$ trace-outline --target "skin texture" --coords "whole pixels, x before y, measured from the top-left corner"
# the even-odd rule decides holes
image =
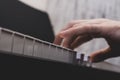
[[[74,49],[86,42],[87,42],[93,39],[94,38],[104,38],[107,42],[109,46],[109,47],[92,53],[90,54],[90,58],[92,62],[99,62],[109,58],[114,57],[120,56],[120,21],[111,20],[107,19],[93,19],[89,20],[78,20],[72,21],[65,26],[65,28],[60,31],[56,36],[54,42],[54,44],[61,45],[64,47],[72,49]]]

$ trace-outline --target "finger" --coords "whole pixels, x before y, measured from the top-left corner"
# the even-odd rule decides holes
[[[109,20],[106,19],[92,19],[88,21],[85,23],[96,24],[100,24],[105,22]]]
[[[73,39],[76,39],[77,35],[75,35],[75,33],[73,31],[69,33],[69,32],[70,31],[61,33],[61,37],[63,38],[62,45],[63,47],[70,48],[71,50],[71,45],[70,47],[71,43],[75,40]]]
[[[69,42],[69,40],[71,41],[71,40],[73,40],[76,35],[75,34],[77,32],[75,29],[67,29],[67,30],[61,32],[55,38],[54,42],[53,43],[58,45],[61,45],[61,42],[63,44],[63,46],[68,47],[68,46],[65,46],[68,45]],[[63,39],[64,39],[64,42]],[[68,43],[67,43],[68,40]],[[64,45],[65,42],[65,45]],[[73,39],[72,38],[73,38]],[[63,43],[62,42],[63,42]]]
[[[87,42],[92,39],[90,36],[80,36],[76,38],[71,45],[71,48],[74,49],[86,42]]]
[[[76,21],[72,23],[71,25],[67,26],[67,28],[66,29],[63,29],[64,31],[61,31],[61,33],[60,34],[56,36],[55,40],[54,41],[54,43],[60,45],[62,42],[63,38],[61,37],[62,34],[64,36],[70,35],[72,33],[72,34],[74,33],[78,35],[82,34],[83,36],[84,34],[88,34],[89,33],[89,29],[90,27],[95,27],[99,25],[93,24],[95,22],[95,20],[79,20],[79,21]],[[97,20],[97,22],[103,21],[102,20]],[[75,23],[79,22],[79,24],[75,24]],[[94,30],[94,31],[97,31],[97,30]],[[65,43],[67,40],[65,40]],[[75,25],[74,24],[75,24]],[[72,26],[73,25],[73,26]]]
[[[76,21],[72,21],[67,24],[61,31],[67,30],[68,29],[74,27],[75,24],[78,24],[88,22],[90,20],[74,20]]]
[[[60,35],[59,33],[57,36],[56,34],[56,36],[53,43],[57,45],[61,45],[63,39]]]
[[[78,27],[71,28],[61,32],[60,34],[61,37],[64,38],[64,42],[63,42],[64,47],[70,47],[72,42],[73,43],[73,42],[77,37],[81,35],[82,36],[86,35],[85,32],[88,32],[88,30],[86,30],[86,28],[84,26],[78,26]],[[80,43],[82,43],[86,41],[89,39],[87,38],[88,36],[86,36],[86,38],[83,39],[83,42],[82,41]],[[80,40],[79,38],[78,40],[76,40],[76,42],[75,42],[75,47],[77,44],[79,39]],[[78,33],[79,33],[79,34]],[[88,35],[88,34],[87,35]]]
[[[103,49],[99,51],[95,52],[90,55],[90,58],[92,62],[99,62],[111,57],[111,53],[110,55],[111,49],[109,48],[105,48],[107,49]]]
[[[63,31],[73,27],[75,24],[100,24],[109,20],[105,19],[88,19],[86,20],[75,20],[68,23],[65,27],[66,28],[64,28],[60,31]]]
[[[75,24],[80,23],[78,24],[89,21],[87,20],[74,20],[76,21],[72,21],[65,26],[65,28],[64,28],[59,32],[62,32],[68,29],[73,27]],[[53,43],[59,45],[62,43],[63,38],[62,38],[60,33],[57,35],[56,36]]]
[[[102,22],[104,20],[98,19],[97,21],[95,18],[94,20],[75,20],[75,21],[70,22],[69,24],[67,24],[67,26],[64,29],[61,30],[62,33],[64,31],[67,33],[66,30],[68,30],[70,33],[71,31],[69,31],[70,28],[76,27],[76,25],[79,25],[79,26],[83,24],[93,24],[93,23],[99,23],[99,22]],[[57,35],[55,38],[54,42],[52,43],[60,45],[63,39],[63,38],[60,37],[60,34]],[[83,31],[85,31],[83,27]],[[72,29],[71,30],[72,30]],[[72,31],[73,32],[73,31]],[[80,32],[81,32],[81,31]],[[69,33],[68,33],[69,34]]]
[[[76,37],[77,36],[73,36],[65,38],[64,39],[62,43],[62,46],[67,48],[72,49],[71,46],[72,41],[73,42]]]
[[[81,22],[88,21],[86,20],[75,20],[77,21],[73,21],[68,24],[67,25],[64,29],[62,29],[60,33],[57,35],[56,36],[53,43],[59,45],[62,43],[63,38],[61,36],[62,31],[63,33],[64,34],[63,30],[64,31],[69,30],[69,28],[72,28],[74,24],[75,24],[81,21]],[[68,34],[69,36],[69,33]]]

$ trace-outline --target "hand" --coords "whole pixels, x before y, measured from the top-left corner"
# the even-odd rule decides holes
[[[90,54],[91,60],[93,62],[97,62],[102,61],[108,58],[120,56],[120,22],[118,21],[111,20],[105,19],[94,19],[92,20],[79,20],[73,21],[68,24],[67,24],[66,28],[61,31],[60,32],[56,37],[54,41],[55,44],[60,45],[62,44],[62,46],[67,48],[74,49],[79,46],[88,41],[92,40],[94,38],[101,38],[101,37],[105,39],[106,39],[107,42],[109,46],[108,48],[100,50],[96,52],[94,52]]]

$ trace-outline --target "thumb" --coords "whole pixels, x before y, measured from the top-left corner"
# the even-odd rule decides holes
[[[111,53],[110,55],[111,51],[110,47],[108,48],[106,48],[95,52],[90,55],[91,58],[90,58],[92,62],[99,62],[111,57]]]

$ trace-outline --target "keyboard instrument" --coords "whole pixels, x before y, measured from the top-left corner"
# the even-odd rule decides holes
[[[120,80],[120,73],[118,72],[113,71],[109,69],[109,70],[95,68],[93,64],[89,59],[90,57],[85,55],[81,53],[79,59],[77,58],[76,57],[77,52],[67,48],[64,48],[62,47],[49,42],[38,39],[31,36],[27,35],[4,28],[1,27],[0,30],[0,58],[1,72],[4,73],[5,71],[6,75],[10,74],[10,72],[16,75],[15,73],[19,72],[19,77],[24,74],[25,76],[25,73],[28,77],[28,78],[33,77],[37,76],[38,77],[39,79],[45,77],[49,76],[53,77],[49,79],[51,79],[55,78],[56,75],[57,77],[56,79],[62,78],[63,80],[63,77],[67,77],[69,79],[73,78],[76,79],[80,79],[87,80],[92,79],[94,80],[99,79],[114,80]],[[38,74],[43,76],[38,76]],[[23,72],[23,73],[21,72],[22,70]],[[29,73],[29,76],[28,75]],[[87,77],[84,77],[85,76]]]

